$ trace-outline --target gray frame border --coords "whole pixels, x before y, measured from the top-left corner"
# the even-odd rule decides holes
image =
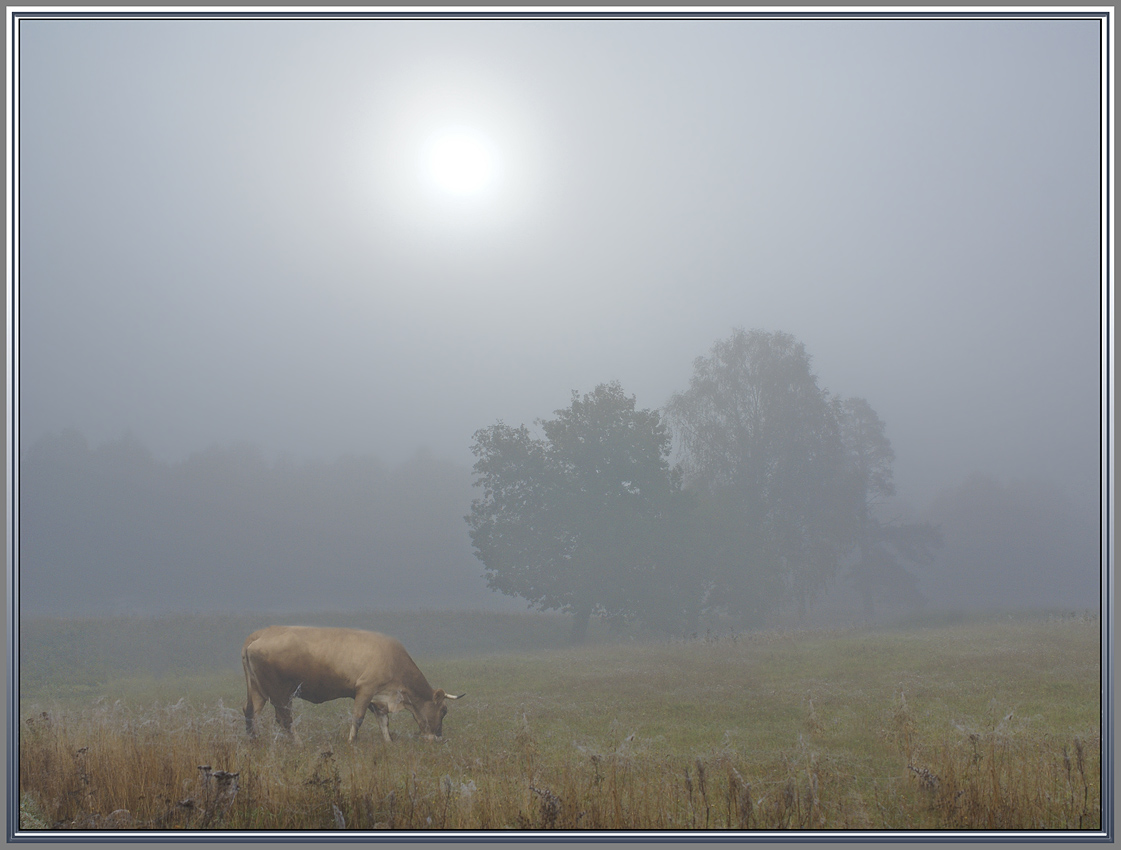
[[[90,842],[107,843],[222,841],[432,843],[608,841],[633,843],[706,842],[917,842],[968,841],[999,843],[1113,842],[1115,836],[1114,621],[1114,495],[1113,90],[1113,7],[924,7],[778,8],[724,7],[462,7],[278,7],[26,7],[7,7],[6,36],[9,61],[7,72],[7,247],[6,308],[7,330],[6,505],[7,674],[6,843]],[[507,19],[532,20],[800,20],[945,20],[1091,19],[1101,23],[1102,68],[1101,325],[1101,583],[1102,827],[1100,831],[845,831],[740,832],[690,831],[563,832],[509,831],[338,832],[330,831],[20,831],[18,822],[19,496],[19,126],[19,21],[40,20],[260,20],[269,19],[396,20]]]

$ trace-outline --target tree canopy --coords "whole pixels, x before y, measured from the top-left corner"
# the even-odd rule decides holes
[[[703,515],[708,525],[711,599],[715,605],[750,621],[787,602],[803,608],[819,594],[833,574],[852,536],[851,512],[845,504],[844,457],[839,425],[829,395],[819,387],[804,346],[789,334],[735,330],[729,339],[717,342],[708,357],[698,357],[688,389],[671,397],[666,412],[679,438],[687,484],[698,491],[706,505]]]
[[[655,583],[666,549],[659,546],[676,505],[681,483],[669,465],[670,435],[658,411],[637,409],[634,399],[617,382],[600,385],[582,397],[574,391],[569,407],[555,411],[555,419],[537,420],[544,437],[534,436],[525,425],[514,427],[499,423],[476,432],[474,439],[476,485],[483,490],[466,519],[477,556],[484,564],[488,585],[501,592],[522,597],[542,609],[559,609],[575,613],[573,638],[582,640],[593,611],[617,620],[636,615],[649,594],[642,588]]]
[[[908,569],[908,565],[929,565],[941,543],[941,530],[928,523],[906,523],[881,515],[881,509],[895,491],[893,472],[895,455],[883,421],[864,398],[848,398],[835,404],[841,428],[856,525],[856,540],[851,560],[850,579],[862,599],[865,617],[873,617],[877,601],[917,606],[923,601],[917,576]]]

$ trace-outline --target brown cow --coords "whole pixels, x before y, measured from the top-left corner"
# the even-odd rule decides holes
[[[398,639],[378,633],[354,629],[293,626],[271,626],[252,633],[243,645],[242,658],[247,684],[247,700],[244,710],[247,732],[256,737],[255,717],[269,701],[274,705],[277,722],[290,735],[292,731],[291,701],[297,696],[315,704],[346,697],[355,698],[349,740],[353,743],[368,708],[373,710],[385,740],[389,742],[388,715],[406,708],[418,722],[423,739],[433,740],[441,736],[446,699],[462,698],[431,687]]]

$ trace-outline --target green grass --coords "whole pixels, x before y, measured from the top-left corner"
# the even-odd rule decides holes
[[[27,800],[27,825],[120,826],[109,815],[127,809],[130,826],[277,829],[335,828],[466,829],[788,829],[1097,829],[1100,824],[1100,641],[1096,619],[1033,619],[976,621],[903,630],[763,633],[709,641],[601,644],[579,648],[451,656],[413,654],[433,685],[469,695],[449,708],[443,745],[424,745],[405,712],[390,719],[396,743],[386,747],[370,721],[354,747],[346,743],[349,703],[296,704],[298,742],[267,734],[255,743],[246,740],[241,712],[245,685],[236,666],[177,675],[124,677],[110,672],[94,693],[75,695],[39,684],[21,704],[21,802]],[[199,764],[239,773],[240,790],[227,808],[216,808],[202,783]],[[275,729],[268,707],[263,728]]]

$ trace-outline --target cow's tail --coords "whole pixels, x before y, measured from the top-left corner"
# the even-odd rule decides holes
[[[247,733],[253,737],[256,733],[255,716],[259,708],[263,707],[262,692],[256,675],[254,671],[249,650],[251,642],[247,642],[243,647],[242,654],[242,662],[246,681],[247,695],[246,702],[243,712],[245,717]]]
[[[247,687],[255,677],[253,675],[251,662],[249,656],[249,643],[247,642],[243,647],[241,655],[241,658],[246,679]]]

